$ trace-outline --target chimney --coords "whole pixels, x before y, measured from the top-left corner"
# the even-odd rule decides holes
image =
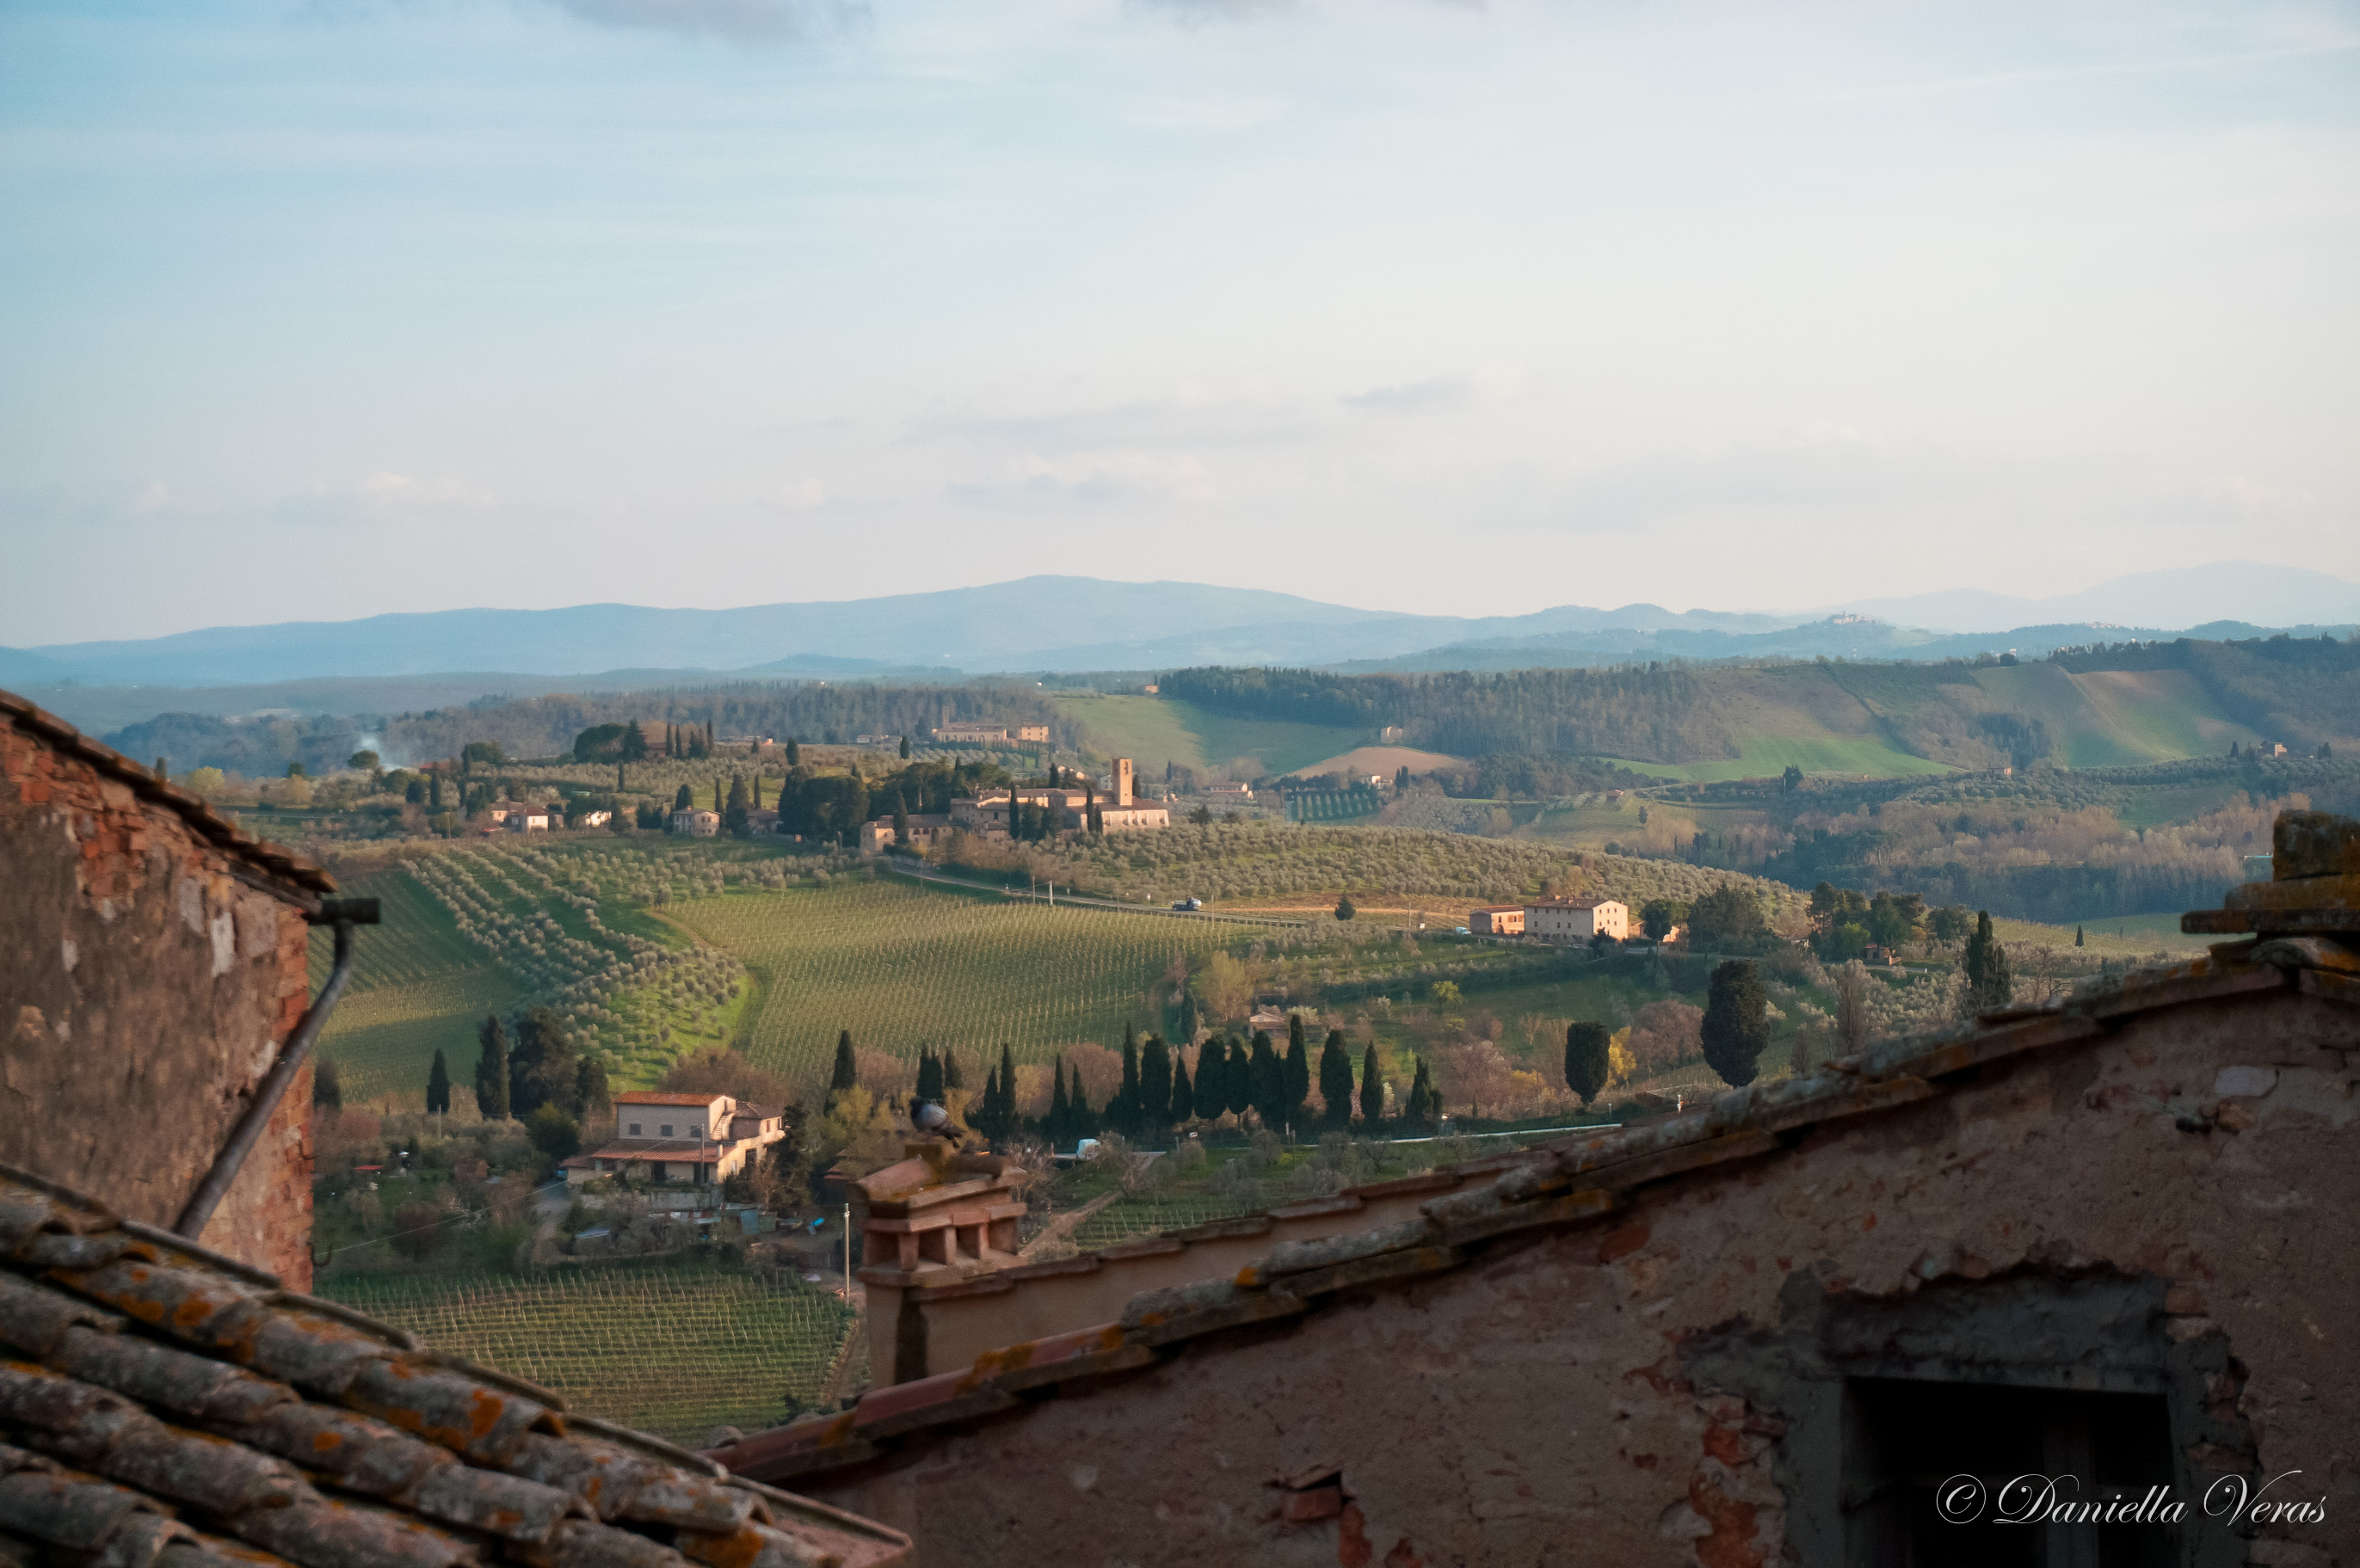
[[[1115,803],[1118,807],[1127,808],[1133,805],[1134,764],[1131,758],[1117,758],[1114,768]]]

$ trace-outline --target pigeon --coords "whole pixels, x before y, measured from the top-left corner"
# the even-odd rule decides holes
[[[929,1101],[914,1100],[911,1111],[912,1126],[922,1134],[943,1136],[955,1147],[960,1142],[960,1131],[944,1108]]]

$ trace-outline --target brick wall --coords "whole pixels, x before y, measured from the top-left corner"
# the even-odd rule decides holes
[[[230,1132],[307,1005],[305,892],[257,861],[287,858],[214,842],[197,803],[158,789],[133,768],[30,710],[0,706],[0,866],[7,868],[0,914],[0,1162],[86,1192],[132,1219],[169,1226]],[[305,1069],[200,1240],[307,1290],[310,1279],[310,1073]]]

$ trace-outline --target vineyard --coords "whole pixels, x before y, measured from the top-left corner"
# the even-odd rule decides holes
[[[729,1425],[750,1431],[775,1425],[815,1398],[856,1319],[836,1296],[784,1277],[772,1278],[734,1268],[673,1265],[474,1277],[448,1281],[419,1277],[343,1277],[322,1281],[333,1299],[421,1336],[436,1347],[563,1393],[575,1409],[691,1446],[701,1446],[714,1426]]]
[[[856,883],[826,889],[744,893],[676,905],[671,918],[747,964],[761,981],[761,1004],[748,1030],[749,1054],[762,1066],[804,1083],[824,1082],[839,1030],[849,1029],[860,1047],[913,1059],[921,1042],[980,1053],[1009,1042],[1021,1061],[1043,1061],[1075,1041],[1117,1042],[1126,1022],[1148,1023],[1149,992],[1178,953],[1197,960],[1258,935],[1254,928],[1182,921],[1103,910],[1068,909],[925,891],[897,883]]]

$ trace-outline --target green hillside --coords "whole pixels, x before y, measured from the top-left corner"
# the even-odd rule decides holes
[[[1061,909],[920,887],[899,881],[851,881],[823,889],[738,893],[674,905],[672,919],[744,962],[760,982],[759,1009],[743,1031],[744,1048],[759,1064],[804,1083],[824,1083],[839,1030],[849,1029],[860,1047],[913,1060],[922,1042],[981,1054],[1007,1042],[1022,1061],[1040,1061],[1076,1042],[1119,1043],[1125,1024],[1149,1021],[1148,994],[1177,953],[1199,957],[1257,935],[1251,928],[1093,909]]]
[[[388,870],[355,879],[343,888],[347,895],[377,897],[382,902],[383,924],[357,931],[353,978],[321,1040],[320,1053],[337,1065],[344,1095],[349,1104],[374,1104],[390,1095],[413,1103],[420,1097],[434,1050],[443,1049],[455,1078],[464,1080],[476,1054],[475,1026],[486,1015],[519,1006],[529,995],[527,985],[461,935],[451,914],[404,871]],[[312,985],[323,983],[331,962],[332,938],[326,931],[312,932],[311,964]]]
[[[2264,738],[2223,713],[2211,693],[2187,670],[2070,672],[2054,663],[1977,670],[1975,681],[1996,708],[2040,719],[2047,724],[2056,745],[2055,760],[2072,768],[2122,766],[2223,754],[2233,741],[2244,746]]]
[[[1167,761],[1201,771],[1229,772],[1242,779],[1284,774],[1338,755],[1375,739],[1369,730],[1295,721],[1217,713],[1176,699],[1137,696],[1056,697],[1058,712],[1072,722],[1088,749],[1109,756],[1130,756],[1137,760],[1143,775],[1161,774]]]

